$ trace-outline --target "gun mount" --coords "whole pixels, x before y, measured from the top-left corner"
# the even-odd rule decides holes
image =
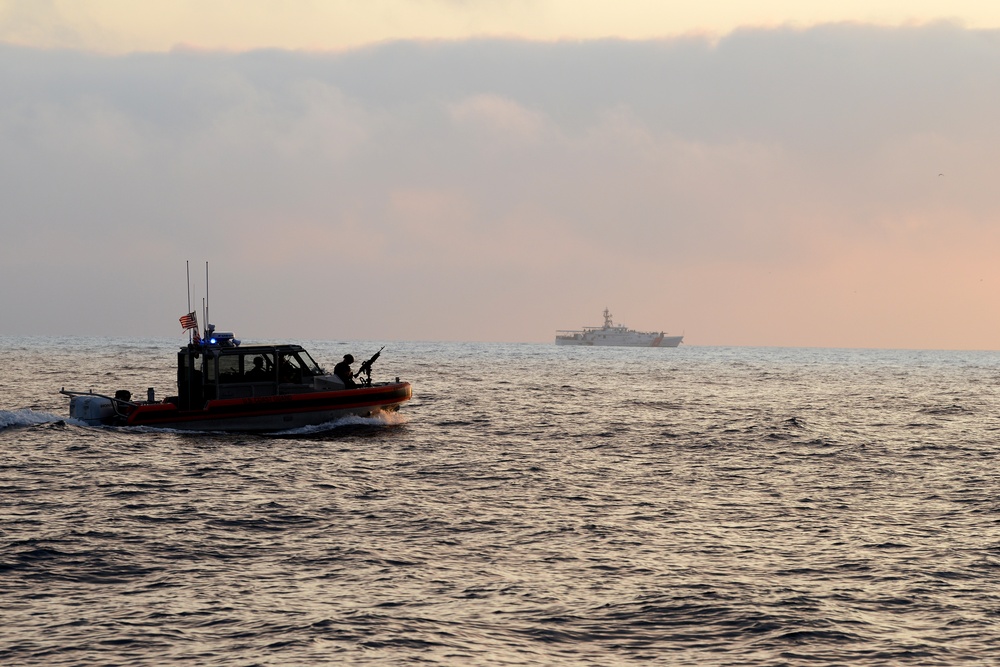
[[[384,345],[371,357],[362,363],[358,370],[354,375],[355,378],[361,378],[359,384],[363,386],[371,386],[372,383],[371,378],[372,365],[379,357],[385,346]]]

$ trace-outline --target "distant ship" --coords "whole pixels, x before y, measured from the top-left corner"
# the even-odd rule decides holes
[[[601,327],[585,327],[581,330],[558,330],[555,339],[556,345],[605,346],[647,347],[678,347],[683,340],[683,336],[669,336],[662,332],[641,332],[630,329],[623,325],[615,325],[612,320],[612,315],[606,307],[603,312],[605,324]]]

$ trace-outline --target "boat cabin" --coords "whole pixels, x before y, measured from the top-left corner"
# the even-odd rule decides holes
[[[174,401],[180,410],[201,409],[208,400],[258,397],[311,392],[315,390],[314,378],[326,375],[302,346],[289,344],[279,345],[256,345],[252,346],[192,344],[180,349],[177,359],[178,395]]]

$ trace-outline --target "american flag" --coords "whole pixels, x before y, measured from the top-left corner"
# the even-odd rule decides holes
[[[196,331],[198,326],[195,311],[188,314],[180,317],[179,320],[183,330],[195,329]]]

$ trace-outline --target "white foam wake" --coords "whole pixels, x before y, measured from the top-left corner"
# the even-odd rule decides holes
[[[305,435],[329,431],[342,426],[392,426],[404,424],[408,421],[406,416],[396,411],[391,412],[380,412],[370,417],[350,416],[343,417],[329,422],[276,432],[272,435]]]
[[[85,424],[77,420],[64,417],[45,412],[38,412],[28,409],[21,409],[13,411],[0,410],[0,429],[30,426],[47,423],[64,422],[70,424],[81,426],[85,426]]]

